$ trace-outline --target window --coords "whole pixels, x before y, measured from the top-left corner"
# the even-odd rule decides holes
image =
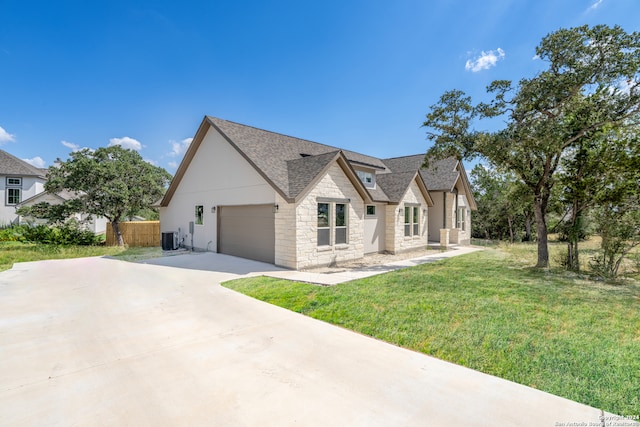
[[[204,212],[203,205],[196,205],[195,208],[195,224],[198,225],[203,225],[203,217]]]
[[[466,229],[466,208],[464,207],[459,207],[457,213],[457,228],[463,231],[467,230]]]
[[[317,204],[317,242],[318,246],[329,246],[347,243],[348,235],[348,204],[340,202],[323,202]]]
[[[16,205],[21,202],[21,194],[22,178],[16,177],[6,177],[6,184],[7,187],[6,192],[6,205]]]
[[[318,230],[317,234],[318,246],[325,246],[330,245],[330,226],[329,203],[318,203],[317,218],[317,224]]]
[[[21,200],[21,189],[19,188],[7,188],[7,202],[6,200],[7,205],[17,205]]]
[[[367,205],[366,208],[366,216],[375,216],[376,214],[376,206],[374,205]]]
[[[347,232],[346,209],[346,204],[336,203],[335,206],[335,244],[347,244]]]
[[[405,206],[404,211],[404,234],[406,237],[419,236],[419,206]]]
[[[375,175],[374,173],[365,171],[357,170],[356,172],[359,178],[367,188],[375,188]]]

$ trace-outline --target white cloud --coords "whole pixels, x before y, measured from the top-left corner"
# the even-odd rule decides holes
[[[15,135],[8,133],[4,128],[0,127],[0,145],[1,145],[8,142],[15,142]]]
[[[21,159],[24,161],[28,163],[37,168],[44,168],[46,167],[46,163],[41,157],[37,156],[36,157],[29,159]]]
[[[181,156],[185,153],[192,142],[193,138],[186,138],[180,141],[170,140],[172,147],[172,151],[168,155],[174,157]]]
[[[76,144],[63,140],[62,139],[61,144],[64,146],[72,150],[73,152],[78,151],[80,150],[80,146]]]
[[[144,159],[144,161],[154,166],[158,166],[158,162],[150,159]]]
[[[172,161],[168,163],[168,166],[173,169],[176,169],[178,166],[177,162],[173,161]]]
[[[480,56],[472,60],[467,60],[464,68],[468,71],[477,72],[491,68],[496,66],[497,62],[505,58],[505,53],[503,49],[497,47],[497,50],[491,50],[486,52],[482,51]]]
[[[108,146],[112,146],[119,145],[126,149],[131,149],[136,151],[140,151],[143,147],[141,143],[135,139],[126,136],[121,138],[110,138]]]
[[[605,0],[596,0],[587,10],[587,12],[591,12],[594,11],[599,8],[599,7],[603,2]]]

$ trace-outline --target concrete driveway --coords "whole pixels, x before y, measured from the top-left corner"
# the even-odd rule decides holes
[[[103,258],[79,259],[18,264],[13,270],[0,273],[0,425],[13,426],[290,426],[470,426],[557,426],[561,423],[598,422],[600,411],[589,407],[375,340],[250,298],[218,286],[221,281],[262,268],[266,265],[238,259],[228,263],[223,257],[220,272],[131,263]]]

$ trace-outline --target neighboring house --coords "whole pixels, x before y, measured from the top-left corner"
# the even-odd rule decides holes
[[[19,203],[18,207],[25,206],[33,206],[39,203],[45,202],[51,205],[57,205],[77,197],[76,195],[70,192],[64,190],[56,193],[52,193],[44,191],[34,196]],[[96,234],[101,234],[106,232],[106,226],[107,220],[103,217],[77,213],[73,215],[73,218],[77,220],[82,224],[84,228]],[[46,223],[46,220],[43,220],[35,218],[28,218],[22,217],[19,222],[38,223]]]
[[[18,224],[19,218],[15,212],[16,207],[19,203],[44,191],[44,187],[46,170],[39,169],[16,157],[0,149],[0,192],[2,197],[2,201],[0,205],[0,225]]]
[[[465,171],[458,161],[451,159],[435,162],[425,170],[421,170],[423,155],[403,157],[385,160],[208,116],[203,120],[160,205],[161,232],[178,232],[179,239],[185,246],[260,260],[295,269],[324,265],[363,257],[367,253],[385,252],[396,253],[426,247],[430,241],[444,246],[469,243],[471,220],[470,210],[476,209]]]

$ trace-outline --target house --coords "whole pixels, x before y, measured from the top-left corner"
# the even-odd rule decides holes
[[[18,215],[15,213],[16,207],[19,203],[44,191],[44,184],[46,180],[46,170],[37,168],[18,158],[0,149],[0,191],[3,201],[0,205],[0,225],[6,225],[18,223],[19,219]]]
[[[29,206],[33,206],[40,203],[47,203],[51,205],[56,205],[61,204],[78,196],[66,190],[62,190],[62,191],[55,193],[44,191],[19,203],[16,207]],[[71,217],[81,223],[84,229],[91,231],[95,234],[102,234],[106,232],[106,227],[107,219],[101,216],[94,216],[86,214],[76,213]],[[31,218],[21,217],[19,222],[36,223],[46,223],[46,220],[42,220],[37,218]]]
[[[452,158],[434,162],[422,170],[423,155],[381,159],[212,117],[205,116],[160,205],[161,232],[176,232],[181,243],[194,249],[219,252],[259,260],[294,269],[299,269],[361,258],[368,253],[384,252],[395,253],[426,247],[431,240],[443,246],[470,243],[471,212],[476,207],[462,163]]]

